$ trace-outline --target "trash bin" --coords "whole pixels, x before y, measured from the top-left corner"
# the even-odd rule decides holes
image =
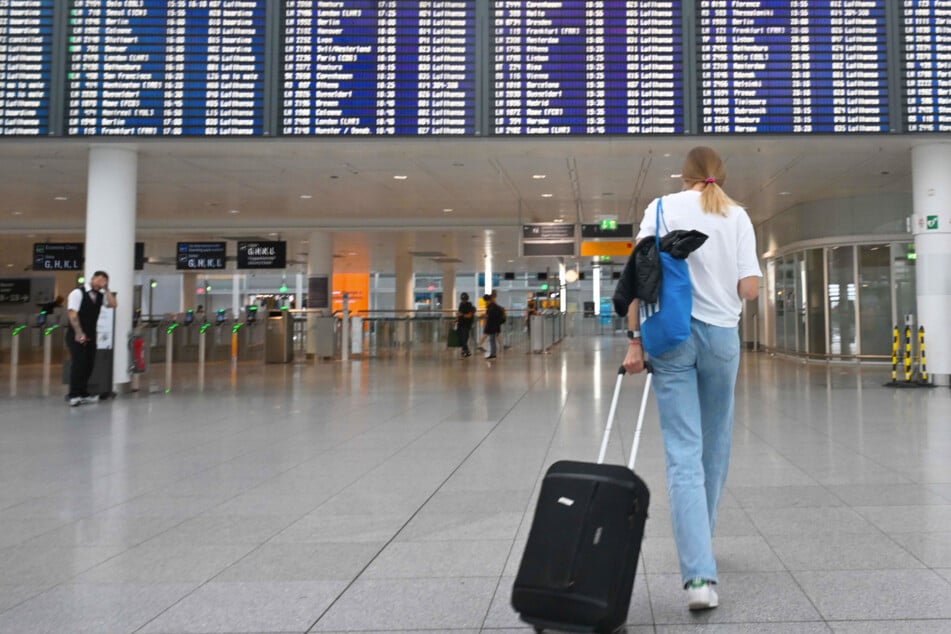
[[[265,340],[265,363],[290,363],[293,359],[293,331],[290,316],[286,310],[273,310],[268,313]]]

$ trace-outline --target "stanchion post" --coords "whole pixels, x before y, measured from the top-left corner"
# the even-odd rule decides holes
[[[898,362],[900,329],[898,325],[895,325],[893,329],[892,355],[891,359],[892,363],[891,379],[893,383],[897,383],[897,372]]]
[[[906,383],[910,383],[912,378],[912,352],[911,348],[912,344],[911,339],[911,327],[906,325],[904,333],[905,341],[904,375]]]
[[[165,393],[170,393],[172,384],[173,349],[174,332],[178,325],[177,323],[173,323],[167,328],[166,351],[166,356],[165,389]]]
[[[11,335],[11,356],[10,379],[10,397],[17,396],[18,369],[20,332],[27,327],[24,325],[20,325],[13,329]]]
[[[209,323],[205,323],[200,326],[199,333],[198,360],[198,387],[199,391],[203,391],[204,387],[205,373],[206,343],[206,331],[212,325]]]
[[[58,327],[56,324],[44,330],[43,353],[43,368],[42,391],[42,396],[49,396],[50,392],[50,373],[52,345],[52,334]]]
[[[918,336],[919,334],[919,370],[920,382],[924,384],[928,383],[928,378],[926,366],[925,343],[925,331],[923,326],[919,326]]]

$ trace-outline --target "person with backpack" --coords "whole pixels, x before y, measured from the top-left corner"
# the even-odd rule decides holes
[[[485,313],[484,334],[488,337],[490,346],[486,359],[495,359],[497,356],[498,336],[501,331],[501,326],[505,319],[504,310],[496,302],[494,297],[490,294],[486,294],[482,297],[486,305]]]
[[[679,557],[681,577],[690,611],[718,607],[718,596],[713,587],[719,581],[712,543],[718,508],[729,467],[734,411],[734,394],[740,355],[738,324],[743,302],[757,299],[761,274],[757,256],[754,230],[747,212],[721,189],[727,173],[719,155],[709,147],[695,147],[688,153],[682,171],[684,191],[663,197],[662,213],[655,199],[645,212],[637,240],[651,240],[670,231],[695,230],[707,235],[706,241],[686,258],[689,273],[691,297],[689,336],[669,350],[650,357],[664,446],[673,531]],[[633,300],[628,309],[629,344],[623,366],[628,373],[641,373],[645,362],[639,323],[639,300]]]

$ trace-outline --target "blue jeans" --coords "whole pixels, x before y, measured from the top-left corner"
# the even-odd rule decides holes
[[[716,327],[693,319],[691,323],[691,337],[675,348],[650,360],[654,369],[653,387],[657,399],[665,451],[668,490],[673,528],[684,585],[695,577],[717,582],[717,571],[712,549],[712,539],[718,506],[729,466],[734,410],[734,391],[739,362],[738,328]]]

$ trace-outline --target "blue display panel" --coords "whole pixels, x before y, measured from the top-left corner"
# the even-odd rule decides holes
[[[682,20],[679,0],[631,0],[586,2],[582,0],[494,0],[494,134],[502,135],[563,134],[618,134],[683,133],[683,87]]]
[[[951,3],[939,0],[904,0],[903,30],[904,34],[904,54],[906,129],[910,132],[951,132]]]
[[[414,2],[390,0],[286,0],[284,24],[282,132],[287,135],[458,135],[474,133],[474,100],[475,0],[421,0]]]
[[[886,49],[885,0],[700,0],[698,6],[702,133],[808,133],[888,132],[889,128]]]
[[[66,130],[68,135],[191,135],[214,136],[251,135],[263,133],[264,41],[266,0],[73,0],[70,16]]]
[[[45,135],[49,133],[50,86],[53,28],[53,0],[0,0],[0,136],[22,135],[27,136]]]

